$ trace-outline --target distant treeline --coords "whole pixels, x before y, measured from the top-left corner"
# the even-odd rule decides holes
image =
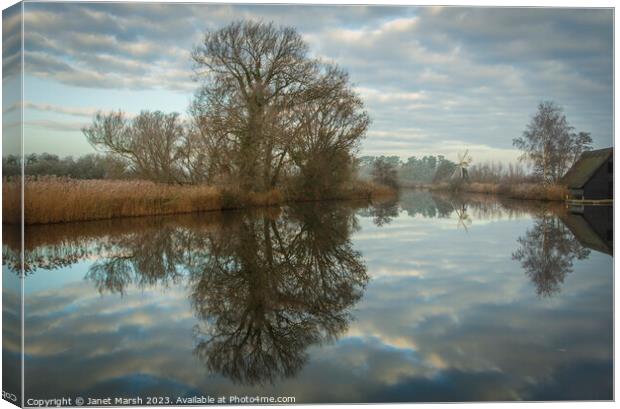
[[[441,181],[450,177],[456,168],[456,164],[441,155],[435,156],[430,155],[420,158],[413,156],[402,162],[399,156],[364,156],[359,159],[359,176],[363,179],[369,179],[373,178],[373,172],[379,166],[383,167],[387,166],[395,170],[400,184],[405,185],[411,183],[431,183]]]
[[[24,174],[30,176],[45,176],[52,175],[60,177],[68,177],[76,179],[125,179],[132,176],[127,170],[127,165],[118,159],[107,155],[89,154],[76,158],[69,156],[61,158],[57,155],[46,153],[39,154],[29,154],[24,157]],[[2,158],[2,168],[3,176],[16,176],[21,174],[21,169],[19,157],[14,155],[9,155]]]
[[[382,170],[381,174],[386,174],[391,171],[400,186],[419,184],[428,184],[442,182],[450,179],[458,165],[441,155],[429,156],[417,157],[413,156],[404,161],[397,156],[364,156],[359,159],[359,167],[358,174],[361,179],[377,179],[377,169]],[[535,176],[529,172],[519,163],[510,163],[506,165],[499,162],[485,162],[474,164],[468,168],[468,181],[478,183],[522,183],[535,181]]]
[[[450,178],[456,168],[456,164],[441,155],[435,155],[419,157],[411,156],[404,162],[397,156],[362,156],[357,162],[357,169],[353,169],[361,180],[372,180],[389,186],[395,183],[401,185],[442,182]],[[25,156],[25,175],[32,176],[48,176],[69,177],[75,179],[143,179],[142,175],[138,172],[133,171],[130,165],[114,155],[89,154],[75,158],[71,156],[61,157],[57,155],[46,153],[40,154],[30,154]],[[534,177],[518,164],[512,164],[504,165],[500,163],[488,162],[475,164],[469,168],[469,180],[473,182],[486,183],[514,183],[529,182]],[[2,158],[2,170],[4,176],[15,176],[20,174],[19,158],[12,154]]]

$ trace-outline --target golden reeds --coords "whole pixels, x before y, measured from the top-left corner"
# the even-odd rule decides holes
[[[187,186],[162,184],[144,181],[96,180],[80,180],[52,177],[28,177],[26,181],[24,191],[24,224],[39,224],[108,219],[120,217],[177,214],[207,211],[269,206],[281,204],[287,200],[281,192],[275,189],[265,192],[247,192],[231,189],[200,185]],[[15,224],[19,223],[21,214],[19,199],[20,183],[18,179],[3,179],[3,223]],[[390,193],[391,189],[373,184],[360,183],[346,187],[338,197],[325,199],[366,198]]]
[[[530,200],[561,201],[565,200],[568,193],[565,187],[560,185],[548,185],[533,183],[503,184],[502,183],[470,183],[462,186],[463,191],[475,193],[494,194],[504,195],[510,198]]]
[[[24,216],[25,224],[38,224],[105,219],[118,217],[175,214],[244,207],[249,206],[265,206],[281,203],[281,195],[276,191],[240,194],[209,186],[185,186],[161,184],[144,181],[81,180],[51,177],[27,178],[24,190]],[[3,223],[18,223],[20,218],[19,203],[19,195],[20,183],[16,180],[3,180]],[[229,198],[234,197],[234,201]]]

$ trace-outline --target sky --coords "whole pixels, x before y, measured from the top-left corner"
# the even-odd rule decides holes
[[[551,100],[564,108],[569,123],[579,131],[591,131],[595,149],[613,145],[613,15],[611,9],[343,6],[172,4],[130,3],[29,3],[25,3],[24,135],[26,152],[49,152],[65,156],[94,152],[79,129],[88,124],[97,110],[121,110],[133,115],[143,110],[174,111],[186,115],[188,104],[197,88],[189,52],[199,44],[206,30],[215,30],[239,19],[262,20],[295,27],[307,42],[312,56],[335,63],[347,71],[356,90],[362,97],[372,121],[359,155],[398,155],[404,158],[437,153],[456,160],[458,152],[468,149],[475,162],[515,160],[519,154],[512,146],[512,139],[521,135],[539,102]],[[19,15],[4,15],[5,38]],[[10,49],[4,51],[5,71],[10,57]],[[4,103],[3,111],[10,115],[11,106]]]

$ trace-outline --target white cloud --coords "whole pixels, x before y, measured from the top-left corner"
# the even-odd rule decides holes
[[[47,104],[40,104],[27,101],[23,103],[23,109],[32,109],[34,110],[51,112],[68,115],[75,116],[86,117],[90,117],[94,116],[96,112],[100,110],[100,109],[92,107],[70,107],[57,105]]]
[[[40,119],[38,120],[28,120],[23,123],[25,131],[30,127],[37,127],[57,131],[75,132],[80,131],[83,127],[88,125],[88,122],[80,122],[58,121],[52,120]]]

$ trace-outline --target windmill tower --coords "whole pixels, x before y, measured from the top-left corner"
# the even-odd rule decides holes
[[[468,153],[468,149],[466,149],[464,153],[458,153],[458,159],[455,170],[451,177],[452,180],[463,181],[468,180],[468,173],[467,169],[469,165],[472,161],[472,157]]]

